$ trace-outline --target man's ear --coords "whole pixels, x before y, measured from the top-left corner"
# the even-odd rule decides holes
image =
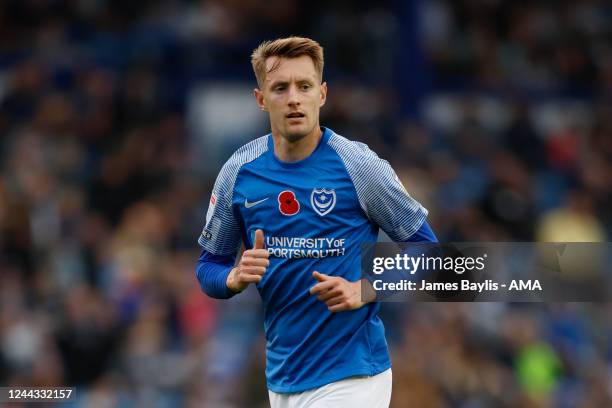
[[[255,95],[256,102],[259,107],[262,111],[266,111],[265,103],[264,98],[263,92],[257,88],[256,87],[253,91],[254,97]]]
[[[326,100],[327,92],[327,83],[325,82],[323,82],[320,87],[320,94],[321,92],[320,99],[320,107],[321,107],[325,104]]]

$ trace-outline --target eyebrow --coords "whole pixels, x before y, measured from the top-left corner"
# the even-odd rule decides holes
[[[289,81],[285,80],[277,80],[275,81],[270,83],[270,87],[272,88],[281,85],[285,85],[289,84]],[[299,83],[303,83],[305,82],[313,84],[315,83],[312,79],[308,78],[300,78],[299,80],[298,78],[295,82]]]

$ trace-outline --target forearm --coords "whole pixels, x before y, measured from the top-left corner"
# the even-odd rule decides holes
[[[428,242],[437,243],[438,239],[433,231],[427,221],[424,221],[420,228],[405,242]]]
[[[405,280],[416,281],[424,277],[422,268],[408,272],[405,270],[392,268],[385,271],[384,275],[380,275],[376,274],[372,271],[367,272],[363,277],[361,281],[361,293],[364,303],[375,301],[382,301],[395,295],[395,291],[385,290],[375,290],[373,285],[375,281],[380,281],[386,283],[395,284]],[[424,251],[429,252],[437,253],[437,245],[438,239],[426,220],[415,233],[406,240],[398,242],[398,256],[413,258],[417,258],[422,255]]]
[[[202,291],[211,297],[219,299],[229,299],[237,293],[229,289],[227,285],[227,279],[234,265],[235,259],[230,256],[225,257],[213,255],[206,251],[202,251],[202,253],[198,260],[196,268],[196,275]]]

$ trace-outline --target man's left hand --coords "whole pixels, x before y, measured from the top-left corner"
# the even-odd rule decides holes
[[[317,295],[317,299],[323,301],[327,306],[329,311],[334,312],[348,311],[358,309],[367,303],[362,300],[362,281],[350,282],[341,277],[331,276],[315,271],[312,276],[319,282],[310,289],[310,295]]]

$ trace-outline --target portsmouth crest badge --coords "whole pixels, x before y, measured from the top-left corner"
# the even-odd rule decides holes
[[[328,214],[335,207],[336,201],[336,195],[335,190],[319,189],[314,188],[312,192],[310,200],[311,201],[311,205],[315,212],[321,216]]]

